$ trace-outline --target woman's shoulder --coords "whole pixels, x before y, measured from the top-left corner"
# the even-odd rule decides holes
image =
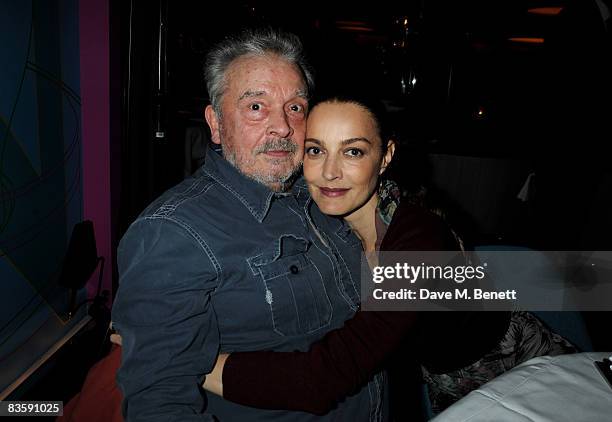
[[[459,250],[459,246],[453,233],[449,226],[441,217],[422,206],[404,200],[397,208],[389,225],[380,249],[384,251],[407,251],[412,250],[416,251],[433,250]]]

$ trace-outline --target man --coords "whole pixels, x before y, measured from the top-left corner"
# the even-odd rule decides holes
[[[383,419],[384,379],[379,375],[323,418],[301,412],[261,410],[238,405],[199,391],[205,374],[211,371],[218,353],[261,349],[280,351],[304,350],[327,332],[342,325],[358,308],[360,244],[342,220],[325,217],[311,200],[303,183],[295,182],[301,166],[309,92],[312,87],[312,76],[304,60],[300,42],[293,36],[272,31],[249,32],[222,42],[209,54],[205,75],[212,105],[204,110],[214,143],[222,146],[223,156],[210,150],[203,166],[193,176],[165,193],[145,210],[122,239],[118,253],[120,285],[113,309],[113,323],[123,338],[122,366],[117,378],[124,395],[124,413],[129,421],[207,420],[234,421],[282,420],[290,421],[331,420],[376,421]]]

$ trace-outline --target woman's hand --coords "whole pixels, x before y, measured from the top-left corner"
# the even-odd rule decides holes
[[[122,338],[115,330],[113,326],[113,322],[111,321],[109,325],[110,338],[111,343],[115,344],[119,346],[122,346]]]
[[[118,334],[112,334],[111,333],[110,338],[111,343],[115,344],[119,346],[122,346],[122,337]]]
[[[213,369],[208,375],[207,373],[205,380],[203,384],[203,388],[210,392],[223,397],[223,384],[222,380],[223,370],[224,366],[229,354],[221,354],[217,356],[217,360]]]

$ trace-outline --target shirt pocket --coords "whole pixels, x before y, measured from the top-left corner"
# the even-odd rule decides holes
[[[308,253],[311,243],[305,239],[291,235],[283,235],[270,248],[266,248],[263,253],[246,259],[254,275],[260,279],[265,289],[265,300],[269,306],[274,331],[280,335],[287,336],[308,334],[320,329],[329,325],[332,314],[331,302],[326,289],[321,271],[309,257]]]

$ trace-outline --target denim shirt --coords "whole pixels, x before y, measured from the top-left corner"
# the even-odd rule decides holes
[[[216,152],[210,150],[205,163],[194,175],[168,191],[150,205],[131,226],[120,242],[118,253],[120,283],[113,309],[113,323],[123,338],[122,365],[116,378],[124,394],[123,410],[127,421],[201,421],[205,420],[242,421],[284,420],[289,421],[379,421],[386,417],[383,407],[385,382],[381,374],[325,416],[319,417],[303,412],[255,409],[230,402],[200,388],[206,374],[212,370],[218,353],[250,350],[306,351],[310,344],[351,317],[359,306],[360,243],[343,220],[323,215],[310,198],[303,182],[296,183],[290,192],[276,193],[243,175]]]

